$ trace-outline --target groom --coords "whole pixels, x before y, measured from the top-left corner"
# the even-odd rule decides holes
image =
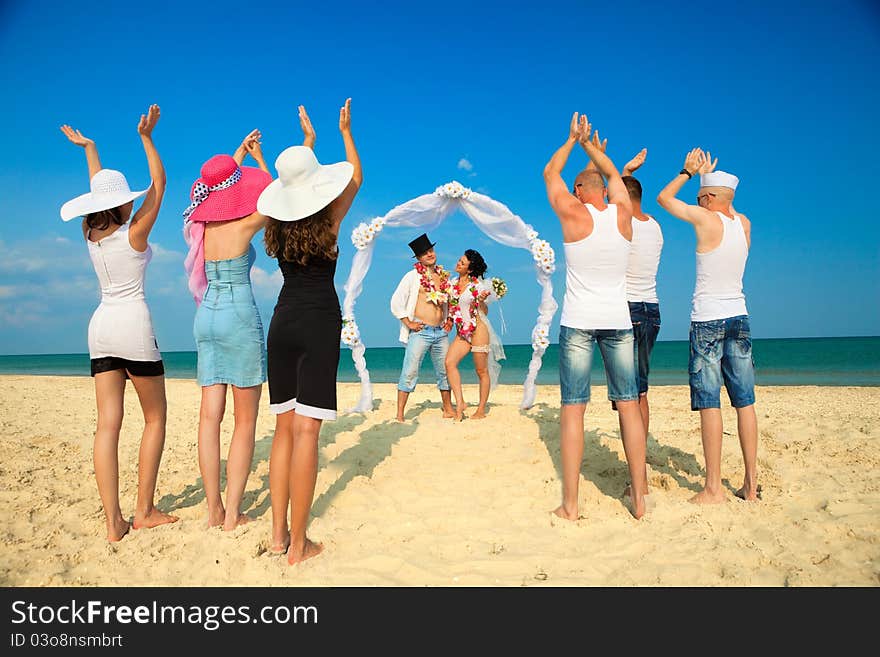
[[[426,352],[430,352],[443,404],[443,417],[454,417],[449,386],[444,365],[448,347],[448,329],[444,329],[448,312],[449,275],[441,266],[437,265],[434,247],[425,233],[408,243],[416,259],[413,269],[403,276],[390,301],[391,312],[401,323],[399,339],[407,346],[398,385],[397,408],[397,420],[403,423],[405,407],[410,393],[415,389],[421,364]]]

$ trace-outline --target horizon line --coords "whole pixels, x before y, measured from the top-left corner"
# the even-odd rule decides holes
[[[786,340],[805,340],[848,339],[880,338],[880,335],[849,335],[845,336],[801,336],[757,338],[753,337],[753,341]],[[43,352],[41,353],[22,353],[0,354],[0,357],[45,356],[88,356],[88,352],[65,352],[59,353]],[[197,353],[197,349],[190,349],[186,350],[160,350],[162,354],[191,353]],[[385,345],[370,347],[366,349],[402,349],[406,348],[401,344],[390,346]],[[512,343],[510,344],[505,344],[505,347],[532,347],[531,343]],[[688,343],[689,339],[680,339],[678,340],[657,340],[657,343],[663,342],[666,343]],[[550,346],[558,346],[558,343],[550,343]]]

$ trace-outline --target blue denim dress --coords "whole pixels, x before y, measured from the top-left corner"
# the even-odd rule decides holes
[[[266,353],[263,326],[253,295],[250,278],[250,271],[257,255],[252,245],[247,253],[235,258],[223,260],[206,260],[205,265],[208,284],[201,304],[196,313],[193,331],[198,353],[197,379],[200,387],[223,383],[241,387],[261,385],[267,378]]]

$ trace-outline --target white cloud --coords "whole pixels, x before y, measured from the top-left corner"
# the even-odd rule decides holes
[[[457,168],[466,171],[471,172],[473,169],[473,165],[469,160],[465,158],[461,158],[457,164]]]
[[[158,243],[151,242],[150,245],[152,249],[153,257],[160,260],[169,261],[178,261],[182,262],[186,256],[181,252],[180,252],[165,248]]]
[[[271,275],[261,267],[255,266],[251,269],[251,276],[252,286],[254,290],[255,296],[272,299],[276,299],[283,284],[283,276],[280,269],[276,269]]]

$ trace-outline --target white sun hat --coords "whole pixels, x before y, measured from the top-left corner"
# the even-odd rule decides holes
[[[295,221],[311,216],[328,205],[342,193],[352,179],[354,168],[352,164],[346,161],[328,165],[320,165],[311,148],[304,146],[293,146],[284,150],[274,162],[279,178],[270,183],[261,193],[257,202],[257,210],[262,214],[281,221]]]
[[[90,179],[90,192],[79,196],[65,203],[61,208],[61,218],[65,221],[69,221],[75,217],[84,216],[94,212],[111,209],[125,204],[146,194],[150,188],[140,191],[131,191],[125,177],[121,172],[110,169],[101,169]]]
[[[701,187],[724,187],[729,188],[735,191],[739,181],[738,177],[732,174],[722,171],[717,171],[705,174],[701,174],[700,183]]]

